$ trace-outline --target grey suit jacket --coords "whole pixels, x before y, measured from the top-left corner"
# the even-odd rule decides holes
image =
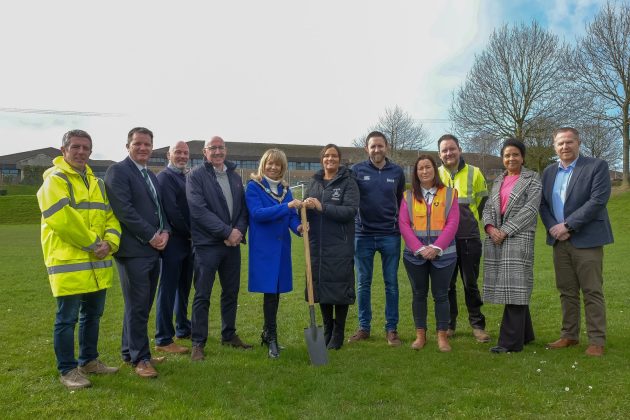
[[[115,255],[119,257],[136,257],[153,256],[159,253],[148,243],[159,229],[160,223],[158,210],[152,197],[150,189],[142,175],[133,161],[129,157],[109,167],[105,175],[105,186],[114,213],[120,222],[122,229],[121,243],[118,251]],[[171,230],[166,216],[161,205],[161,197],[158,180],[152,172],[148,172],[158,195],[158,199],[163,217],[163,231]]]
[[[611,191],[611,185],[608,164],[603,160],[580,155],[572,174],[568,185],[564,207],[564,221],[575,230],[569,240],[577,248],[586,248],[602,246],[613,242],[613,235],[606,207]],[[553,245],[556,241],[548,232],[550,228],[558,223],[553,212],[552,196],[554,184],[558,169],[558,163],[554,163],[545,169],[542,176],[543,192],[540,211],[541,218],[547,230],[547,244]]]

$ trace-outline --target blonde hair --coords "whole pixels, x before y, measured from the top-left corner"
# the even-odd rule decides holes
[[[286,155],[282,150],[273,148],[265,151],[260,160],[257,172],[250,175],[251,178],[260,182],[262,181],[264,174],[264,169],[266,164],[270,161],[275,162],[280,164],[281,168],[281,174],[280,176],[282,185],[288,186],[288,183],[283,179],[286,172],[288,168],[288,163]]]

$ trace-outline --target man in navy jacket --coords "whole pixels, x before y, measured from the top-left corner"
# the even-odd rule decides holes
[[[385,315],[386,321],[385,328],[387,341],[390,346],[400,346],[401,342],[397,333],[399,292],[397,275],[401,248],[401,239],[398,224],[398,213],[405,186],[405,179],[403,169],[387,159],[387,139],[383,133],[375,131],[367,136],[365,143],[369,159],[351,167],[360,190],[360,206],[355,221],[355,264],[357,268],[357,296],[359,323],[359,330],[347,341],[352,342],[369,338],[372,318],[371,303],[371,288],[375,253],[378,251],[381,255],[383,276],[385,284]]]
[[[170,147],[167,156],[169,162],[167,167],[157,175],[164,209],[172,230],[168,243],[162,254],[162,271],[157,293],[156,306],[156,327],[155,342],[157,351],[172,353],[188,353],[188,348],[175,343],[172,338],[189,338],[191,333],[191,323],[187,316],[188,300],[191,287],[193,271],[193,256],[191,240],[189,210],[185,192],[187,165],[189,160],[189,147],[185,141],[179,141]],[[176,327],[173,327],[173,315],[175,311]]]
[[[606,336],[606,317],[602,275],[603,255],[603,246],[613,242],[613,235],[606,207],[611,191],[611,185],[608,164],[603,160],[584,156],[579,153],[580,143],[578,131],[570,127],[556,129],[553,140],[555,149],[560,161],[545,168],[542,176],[543,194],[541,202],[540,215],[547,231],[547,244],[553,246],[553,256],[557,288],[559,292],[562,311],[562,325],[560,338],[547,346],[552,349],[560,349],[578,344],[580,327],[580,292],[582,293],[589,345],[585,353],[590,356],[603,356]]]
[[[244,242],[248,221],[248,216],[241,176],[235,172],[236,165],[226,160],[227,150],[224,140],[220,137],[214,136],[204,147],[205,163],[193,169],[187,178],[186,191],[190,211],[192,240],[195,254],[194,271],[195,293],[192,310],[192,348],[191,359],[195,361],[204,360],[204,349],[208,335],[208,318],[210,298],[217,270],[222,289],[221,298],[221,315],[222,319],[221,338],[222,344],[238,348],[249,349],[253,346],[243,343],[236,333],[237,300],[240,287],[240,273],[241,263],[240,244]]]
[[[170,226],[163,210],[157,177],[146,167],[152,152],[153,146],[153,133],[145,127],[135,127],[128,134],[127,142],[128,158],[109,167],[105,176],[106,190],[113,210],[121,225],[122,233],[119,251],[114,255],[117,264],[125,306],[122,337],[122,359],[132,364],[136,373],[142,377],[156,377],[158,374],[153,365],[162,359],[151,357],[148,334],[148,320],[157,287],[160,270],[160,252],[165,249],[169,238]]]

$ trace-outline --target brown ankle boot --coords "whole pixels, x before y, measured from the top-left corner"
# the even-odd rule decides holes
[[[449,352],[451,351],[451,347],[449,344],[448,340],[447,331],[439,331],[437,332],[438,346],[440,351],[443,352]]]
[[[416,340],[412,343],[411,348],[415,350],[419,350],[423,348],[425,346],[426,342],[426,329],[420,328],[416,330]]]

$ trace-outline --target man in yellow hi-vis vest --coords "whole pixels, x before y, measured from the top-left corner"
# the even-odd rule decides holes
[[[116,252],[120,243],[121,229],[107,198],[103,181],[95,176],[87,163],[92,151],[92,141],[90,135],[82,130],[72,130],[63,135],[61,155],[53,160],[54,166],[45,171],[43,184],[36,194],[42,215],[41,238],[44,258],[53,294],[58,302],[54,328],[54,346],[61,382],[69,389],[87,388],[92,384],[86,376],[90,373],[103,374],[116,373],[118,368],[105,366],[98,358],[99,354],[97,349],[100,319],[104,310],[106,291],[112,284],[113,274],[112,253]],[[74,330],[79,319],[79,357],[77,362],[74,352]]]
[[[449,290],[450,318],[448,335],[452,336],[455,331],[458,312],[456,294],[456,283],[459,271],[463,280],[465,300],[474,337],[479,342],[490,342],[490,337],[485,330],[485,317],[481,311],[482,301],[478,286],[479,267],[482,251],[482,247],[478,225],[488,193],[485,179],[479,168],[466,163],[461,156],[462,150],[456,137],[450,134],[445,134],[439,138],[438,143],[439,154],[443,164],[438,170],[441,179],[446,186],[457,189],[460,212],[460,218],[458,230],[456,235],[457,265],[452,277]]]

